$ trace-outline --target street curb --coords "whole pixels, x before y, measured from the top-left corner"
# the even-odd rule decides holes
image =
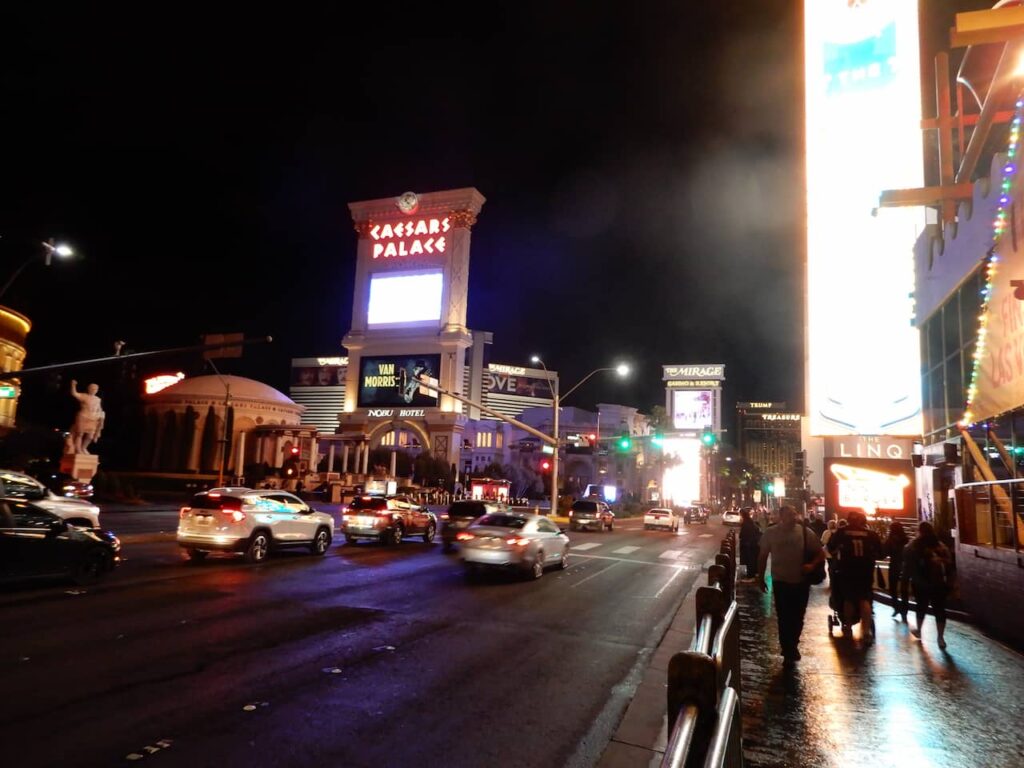
[[[670,659],[678,652],[689,650],[696,630],[696,593],[699,588],[706,586],[707,579],[698,577],[682,600],[666,629],[622,718],[597,764],[597,768],[646,768],[660,765],[668,742],[667,689],[667,668]],[[701,574],[705,574],[715,559],[710,559],[701,566]]]
[[[132,534],[120,535],[117,537],[122,544],[136,544],[166,542],[172,542],[176,540],[176,533],[142,533],[138,534]]]

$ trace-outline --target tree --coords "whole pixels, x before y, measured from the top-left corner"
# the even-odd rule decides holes
[[[540,475],[528,465],[506,464],[501,468],[503,477],[511,482],[510,495],[517,497],[535,497],[543,494],[543,485]]]
[[[651,410],[648,420],[650,427],[652,433],[656,434],[663,433],[672,429],[671,419],[665,407],[656,404]]]
[[[447,485],[452,477],[451,467],[447,461],[434,455],[428,451],[422,451],[413,461],[414,480],[425,487],[435,487],[441,484]]]
[[[482,469],[482,476],[497,479],[507,479],[505,472],[505,469],[499,462],[493,461]]]

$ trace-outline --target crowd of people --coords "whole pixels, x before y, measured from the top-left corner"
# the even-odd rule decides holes
[[[888,591],[892,602],[892,618],[906,622],[912,593],[916,625],[910,633],[920,640],[929,606],[935,615],[937,646],[945,650],[946,601],[954,583],[955,566],[951,549],[941,541],[930,521],[919,522],[917,536],[911,540],[900,521],[890,522],[885,540],[869,526],[864,512],[851,512],[843,519],[824,522],[816,513],[802,520],[791,505],[779,508],[776,521],[760,524],[758,510],[743,508],[739,535],[740,563],[746,570],[746,581],[755,581],[762,591],[768,592],[768,561],[784,666],[792,666],[800,659],[799,642],[811,586],[824,582],[826,569],[830,593],[829,605],[844,634],[852,636],[852,628],[859,623],[861,641],[868,646],[874,641],[873,603],[876,563],[889,559]]]

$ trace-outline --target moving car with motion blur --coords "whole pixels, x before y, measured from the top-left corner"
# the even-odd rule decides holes
[[[58,516],[70,525],[82,528],[99,528],[99,508],[90,502],[80,498],[71,498],[56,494],[39,481],[26,474],[8,470],[0,470],[0,497],[25,500]]]
[[[647,530],[662,528],[674,532],[678,531],[679,523],[679,518],[674,510],[669,508],[652,508],[645,513],[643,521],[643,528]]]
[[[69,578],[81,585],[93,583],[116,567],[120,561],[120,541],[108,532],[71,526],[58,516],[33,503],[16,498],[0,499],[0,582],[53,577]]]
[[[742,523],[742,518],[738,509],[732,509],[731,510],[725,511],[722,516],[722,523],[729,526],[740,526]]]
[[[454,501],[446,511],[441,514],[441,534],[443,551],[450,552],[454,547],[458,532],[465,529],[477,519],[484,515],[504,511],[504,506],[494,502],[472,499]]]
[[[682,517],[686,525],[693,523],[698,522],[707,525],[709,514],[709,510],[706,506],[700,505],[694,505],[683,508]]]
[[[273,549],[286,547],[308,547],[316,556],[325,554],[333,538],[335,519],[329,514],[312,510],[307,504],[291,493],[270,489],[257,490],[243,487],[223,487],[195,494],[189,505],[180,509],[177,541],[193,561],[203,560],[210,552],[241,553],[247,562],[256,563],[264,561]]]
[[[398,545],[408,536],[422,536],[424,543],[432,543],[438,530],[436,515],[426,507],[404,496],[371,496],[365,495],[354,498],[343,516],[342,528],[347,544],[354,544],[361,539],[375,541],[382,544]]]
[[[457,534],[467,579],[472,579],[483,569],[503,569],[516,571],[531,579],[539,579],[547,567],[567,568],[569,555],[569,539],[560,528],[544,516],[513,512],[500,512],[485,515]]]
[[[570,523],[569,527],[571,531],[592,529],[613,531],[614,514],[606,502],[593,499],[585,499],[574,502],[569,512]]]

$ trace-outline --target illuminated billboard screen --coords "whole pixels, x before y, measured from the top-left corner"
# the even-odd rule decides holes
[[[358,397],[358,407],[399,407],[408,406],[435,407],[438,403],[438,394],[421,383],[438,384],[438,373],[440,369],[440,354],[429,355],[374,357],[363,357],[360,362]]]
[[[678,506],[685,506],[701,499],[701,478],[702,474],[701,443],[697,438],[664,437],[662,452],[666,460],[662,478],[662,503]]]
[[[825,460],[825,489],[826,509],[844,516],[852,511],[859,510],[864,512],[870,517],[917,517],[913,464],[908,460],[872,459],[848,458],[829,458]]]
[[[422,271],[395,273],[376,273],[371,276],[367,323],[371,327],[380,328],[438,324],[440,320],[444,279],[441,270],[426,270]]]
[[[914,280],[912,247],[924,220],[920,212],[907,208],[877,210],[881,190],[923,187],[918,11],[916,0],[852,3],[847,0],[805,0],[807,263],[807,375],[809,428],[812,435],[919,435],[922,429],[918,330],[912,326]]]
[[[708,390],[677,390],[672,392],[672,416],[674,429],[681,430],[701,430],[707,427],[713,427],[714,423],[712,392]]]

